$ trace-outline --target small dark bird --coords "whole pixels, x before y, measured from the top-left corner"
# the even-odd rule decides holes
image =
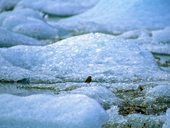
[[[92,80],[92,76],[88,76],[86,80],[85,79],[85,83],[90,83]]]

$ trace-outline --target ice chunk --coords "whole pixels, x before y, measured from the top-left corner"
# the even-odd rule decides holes
[[[0,121],[1,127],[24,128],[22,127],[37,128],[71,128],[100,128],[102,124],[108,120],[108,115],[96,101],[87,97],[87,96],[75,94],[76,95],[70,95],[62,96],[58,97],[50,95],[33,95],[26,97],[21,97],[4,94],[0,95],[0,102],[1,106],[0,113]]]
[[[166,121],[164,125],[163,124],[163,128],[169,128],[170,126],[170,109],[167,109],[166,116]]]
[[[75,15],[76,14],[81,13],[90,8],[94,6],[99,0],[87,0],[89,1],[83,0],[63,0],[65,1],[61,0],[47,0],[49,1],[43,0],[22,0],[19,4],[20,7],[27,7],[35,9],[52,15],[65,16]]]
[[[159,85],[149,90],[146,95],[154,98],[160,98],[160,100],[166,100],[168,98],[170,101],[170,92],[169,94],[170,90],[170,85]]]
[[[155,42],[162,43],[166,43],[164,44],[169,43],[170,45],[170,27],[166,27],[165,29],[156,31],[153,31],[153,35],[152,33],[153,37],[153,41]],[[169,44],[169,48],[170,50],[170,46]]]
[[[165,120],[165,116],[163,115],[157,116],[153,115],[149,115],[135,114],[130,114],[129,116],[128,114],[127,121],[128,119],[128,123],[131,127],[138,128],[160,128],[163,124]]]
[[[170,54],[170,45],[169,40],[170,42],[169,33],[169,27],[166,28],[162,30],[148,31],[150,30],[135,30],[129,31],[124,33],[117,37],[122,38],[128,40],[132,40],[138,44],[142,47],[144,47],[148,49],[150,51],[156,53],[166,54]]]
[[[0,28],[0,47],[8,47],[18,45],[43,45],[47,44],[47,42],[39,41],[30,37],[25,36],[17,33],[11,32],[2,28]]]
[[[72,91],[71,90],[71,94],[83,94],[88,96],[94,99],[100,103],[101,104],[102,104],[105,109],[108,109],[111,105],[115,104],[113,105],[118,105],[120,103],[120,99],[115,96],[112,92],[104,87],[100,86],[93,86],[89,87],[83,87],[76,89]]]
[[[21,0],[0,0],[0,13],[2,11],[11,9],[15,7],[15,5]]]
[[[37,11],[27,8],[16,8],[15,10],[6,12],[0,13],[0,25],[1,27],[5,19],[9,17],[10,16],[14,16],[12,15],[19,16],[24,16],[26,18],[31,17],[37,19],[42,19],[43,15],[43,14]]]
[[[138,45],[132,42],[114,38],[113,36],[102,34],[97,33],[95,34],[88,34],[71,38],[57,42],[57,43],[42,47],[24,46],[18,46],[7,49],[0,49],[0,55],[6,60],[14,66],[26,69],[34,72],[51,76],[61,79],[66,82],[77,81],[82,81],[90,75],[92,76],[94,81],[107,82],[139,80],[149,80],[153,79],[157,80],[164,79],[164,80],[169,78],[169,75],[165,72],[161,71],[155,61],[151,53],[144,49],[139,47]],[[21,71],[17,70],[16,69],[16,73]],[[2,65],[6,66],[2,62],[1,66]]]
[[[78,34],[90,32],[102,32],[107,33],[118,34],[124,32],[128,30],[139,29],[154,29],[163,27],[170,26],[170,7],[170,1],[168,0],[163,0],[165,1],[159,0],[150,1],[146,0],[130,0],[132,1],[126,0],[107,0],[107,2],[104,0],[100,0],[96,6],[88,11],[84,13],[77,16],[61,20],[56,23],[52,24],[57,27],[59,26],[67,31],[73,34],[73,35]]]
[[[109,122],[111,122],[111,123],[116,125],[120,124],[124,124],[122,123],[127,122],[126,118],[124,116],[120,115],[119,114],[119,108],[116,106],[112,106],[109,110],[107,110],[108,115],[109,113]]]
[[[53,39],[58,38],[58,33],[57,29],[53,28],[42,20],[40,19],[35,18],[31,16],[28,17],[26,14],[26,16],[21,14],[16,14],[16,16],[14,12],[14,14],[8,16],[3,20],[2,27],[6,28],[7,29],[15,32],[24,34],[31,37],[39,39]]]

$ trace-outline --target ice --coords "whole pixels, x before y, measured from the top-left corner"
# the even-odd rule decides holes
[[[163,128],[169,128],[170,126],[170,109],[168,107],[166,114],[166,121],[164,125],[163,124]]]
[[[166,27],[165,29],[156,31],[153,31],[152,36],[153,34],[153,41],[156,42],[165,44],[167,44],[165,43],[170,44],[170,27]]]
[[[8,47],[18,45],[43,45],[48,44],[47,42],[39,41],[30,37],[29,37],[16,33],[6,30],[0,27],[0,47]]]
[[[2,27],[8,29],[8,30],[23,34],[37,39],[54,39],[58,38],[58,30],[54,28],[49,25],[42,19],[40,14],[37,12],[30,9],[16,9],[15,11],[6,16],[3,16],[2,19],[4,21],[1,21]]]
[[[43,14],[39,12],[28,8],[23,8],[25,9],[21,8],[18,8],[12,11],[9,11],[1,13],[0,14],[0,26],[2,26],[5,19],[11,16],[17,16],[21,17],[21,16],[27,19],[27,18],[31,18],[40,19],[42,20]]]
[[[94,6],[99,0],[87,0],[89,1],[83,0],[63,0],[65,1],[61,0],[47,0],[49,1],[43,0],[22,0],[19,4],[18,6],[21,7],[34,8],[32,9],[38,10],[42,12],[44,12],[51,15],[64,16],[69,16],[81,13],[90,8]]]
[[[115,96],[110,90],[105,88],[106,87],[98,86],[91,86],[87,87],[82,87],[74,90],[69,93],[74,94],[83,94],[89,96],[89,97],[94,99],[104,106],[104,107],[108,107],[114,104],[115,105],[119,105],[120,103],[120,99]]]
[[[24,128],[28,127],[31,128],[65,128],[100,128],[102,124],[108,120],[108,116],[107,114],[99,104],[94,100],[84,95],[80,95],[76,94],[72,95],[67,95],[58,97],[50,95],[33,95],[26,97],[21,97],[10,95],[5,94],[1,94],[0,97],[0,105],[1,103],[0,110],[0,120],[1,128]]]
[[[159,98],[161,102],[162,101],[168,99],[170,100],[170,92],[169,94],[170,90],[170,85],[159,85],[149,90],[146,94],[148,96],[155,98]]]
[[[126,31],[137,29],[156,29],[168,26],[170,26],[170,10],[169,5],[170,7],[170,1],[168,0],[163,0],[165,1],[159,0],[150,1],[146,0],[130,0],[132,1],[126,0],[107,0],[107,2],[104,0],[100,0],[97,5],[88,11],[84,13],[74,17],[68,18],[61,20],[56,23],[50,23],[53,25],[58,27],[59,25],[64,30],[69,32],[73,34],[73,35],[78,34],[90,32],[101,32],[106,33],[119,34]]]
[[[160,128],[164,122],[165,120],[165,116],[163,115],[158,116],[154,115],[149,115],[135,114],[131,114],[127,116],[128,124],[133,128],[133,127],[136,128]]]
[[[109,110],[107,110],[108,115],[109,113],[109,122],[111,122],[111,123],[116,125],[125,123],[126,121],[127,123],[127,120],[124,116],[120,115],[119,114],[119,108],[116,106],[112,106]],[[116,127],[115,125],[114,127]]]
[[[138,44],[142,47],[146,48],[150,51],[154,53],[166,54],[170,54],[170,45],[169,40],[170,42],[169,35],[169,27],[166,27],[168,28],[157,30],[152,31],[148,30],[135,30],[129,31],[124,33],[117,37],[122,38],[126,40],[129,40],[133,41],[132,40]]]
[[[161,71],[152,56],[151,53],[135,44],[135,43],[114,38],[113,36],[102,34],[97,33],[95,34],[88,34],[70,38],[60,41],[50,45],[41,47],[37,46],[18,46],[7,49],[0,49],[0,55],[15,67],[19,67],[41,74],[47,75],[51,77],[61,78],[64,82],[78,81],[82,81],[90,75],[92,76],[94,81],[107,82],[123,81],[127,81],[154,80],[165,80],[169,78],[169,75],[165,72]],[[17,70],[16,69],[16,73],[21,71]],[[3,77],[2,73],[0,78]],[[3,63],[1,65],[5,66]]]
[[[0,12],[6,10],[13,9],[15,6],[20,0],[0,0]]]

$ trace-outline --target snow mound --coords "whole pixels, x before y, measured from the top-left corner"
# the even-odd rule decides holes
[[[2,27],[9,30],[14,32],[23,34],[37,39],[54,39],[58,38],[58,30],[52,27],[45,22],[42,17],[42,13],[35,11],[31,9],[25,8],[26,9],[18,8],[11,12],[2,13],[0,16],[0,21],[1,27]]]
[[[96,4],[98,0],[89,0],[88,2],[85,0],[64,0],[66,1],[60,0],[47,0],[49,1],[43,0],[22,0],[18,5],[19,7],[23,7],[32,8],[40,11],[43,12],[53,15],[64,16],[69,16],[81,13],[88,9],[92,7]]]
[[[131,42],[119,39],[115,39],[114,37],[109,35],[101,34],[95,33],[97,34],[88,34],[80,36],[74,37],[60,41],[54,44],[46,46],[28,46],[18,46],[7,49],[0,49],[0,55],[6,60],[14,66],[12,67],[18,67],[23,68],[36,73],[47,75],[51,77],[60,78],[65,82],[67,81],[70,82],[82,81],[90,75],[92,76],[94,81],[106,82],[125,81],[135,81],[155,79],[157,80],[162,79],[168,79],[169,75],[162,71],[161,71],[153,58],[152,54],[146,50]],[[18,69],[14,72],[20,72]],[[1,78],[3,77],[3,74],[0,74]],[[0,65],[5,66],[3,63]]]
[[[170,44],[170,27],[166,27],[165,29],[156,31],[153,31],[152,36],[153,34],[153,42],[163,43],[167,44],[165,43]],[[170,50],[170,45],[169,48]]]
[[[169,5],[170,7],[170,1],[168,0],[163,0],[165,1],[159,0],[150,1],[146,0],[130,0],[132,1],[126,0],[107,0],[107,2],[104,0],[100,0],[96,6],[88,11],[84,13],[77,16],[61,20],[58,22],[53,24],[53,25],[58,27],[59,25],[64,30],[69,32],[73,34],[73,35],[78,34],[90,32],[101,32],[106,33],[119,34],[126,31],[137,29],[155,29],[163,27],[170,26],[170,10]]]
[[[170,101],[170,92],[169,94],[170,90],[170,85],[159,85],[149,90],[146,94],[146,96],[153,97],[154,98],[158,98],[162,101],[163,100],[169,99]]]
[[[57,128],[55,127],[62,128],[100,128],[102,124],[108,120],[108,116],[107,114],[97,102],[83,95],[69,95],[57,97],[49,95],[33,95],[26,97],[21,97],[4,94],[0,95],[0,102],[1,106],[0,113],[0,121],[1,127],[6,127],[21,128],[25,127],[34,128]]]
[[[115,96],[112,92],[104,87],[100,86],[92,86],[90,87],[83,87],[76,89],[72,91],[71,90],[71,94],[81,94],[89,96],[89,97],[94,99],[100,103],[100,105],[101,103],[103,107],[107,109],[107,107],[110,107],[108,106],[115,104],[113,105],[118,105],[120,103],[120,99]]]
[[[0,28],[0,47],[8,47],[18,45],[43,45],[47,44],[47,42],[39,41],[30,37],[25,36],[20,34],[9,31],[2,28]]]

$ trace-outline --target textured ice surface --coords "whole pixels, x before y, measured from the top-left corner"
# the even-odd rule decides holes
[[[170,1],[168,0],[153,0],[155,1],[147,0],[130,0],[132,1],[126,0],[107,0],[107,2],[104,0],[100,0],[96,6],[88,11],[80,15],[66,19],[60,20],[59,22],[54,25],[62,27],[65,31],[69,31],[70,33],[77,34],[89,32],[96,32],[115,33],[115,34],[134,29],[154,29],[167,26],[170,26]]]
[[[84,12],[86,10],[94,6],[99,0],[87,0],[89,1],[83,0],[63,0],[65,1],[61,0],[35,0],[37,1],[33,0],[22,0],[19,4],[20,7],[27,7],[35,9],[52,15],[65,16],[73,15]]]
[[[163,124],[163,128],[170,128],[170,107],[168,110],[167,108],[166,117],[166,121],[164,125]]]
[[[70,92],[73,94],[83,94],[89,96],[89,97],[94,99],[103,105],[103,106],[107,104],[110,105],[115,104],[113,105],[118,105],[120,103],[120,99],[115,96],[110,90],[105,88],[106,87],[98,86],[92,86],[88,87],[83,87],[76,89]]]
[[[15,7],[15,5],[21,0],[0,0],[0,13],[2,11],[11,9]]]
[[[109,121],[113,123],[117,124],[121,123],[120,124],[127,121],[125,117],[121,115],[119,115],[118,110],[119,112],[119,108],[116,106],[111,107],[108,111],[107,109],[107,112],[109,116]]]
[[[0,47],[8,47],[18,45],[44,45],[48,43],[41,41],[39,41],[30,37],[27,37],[27,36],[12,32],[4,29],[0,27]]]
[[[155,42],[162,43],[166,43],[170,44],[170,27],[166,27],[165,29],[156,31],[153,31],[152,35],[153,37],[153,41]],[[170,50],[170,47],[169,48]]]
[[[18,8],[12,11],[9,11],[0,13],[0,26],[2,26],[5,19],[7,19],[9,17],[14,16],[18,16],[20,19],[20,17],[24,17],[25,19],[29,18],[42,19],[43,14],[34,10],[27,8],[22,9],[24,8]],[[14,24],[19,24],[17,23],[16,23]]]
[[[149,90],[146,95],[154,98],[160,98],[161,100],[165,100],[167,97],[170,101],[170,85],[159,85]]]
[[[160,128],[164,122],[165,120],[165,116],[160,115],[162,116],[149,115],[135,114],[131,114],[127,116],[128,124],[133,128]]]
[[[122,38],[126,40],[131,40],[132,42],[132,40],[141,46],[146,48],[150,51],[155,53],[170,54],[170,45],[169,41],[170,43],[170,38],[169,33],[170,35],[170,31],[169,27],[164,28],[166,29],[155,30],[151,31],[152,30],[134,30],[125,32],[117,37]]]
[[[70,95],[62,96],[58,97],[49,95],[33,95],[26,97],[20,97],[11,95],[3,94],[1,95],[0,96],[0,102],[1,106],[0,113],[0,124],[2,128],[27,128],[25,127],[34,128],[68,128],[100,128],[103,123],[108,120],[108,116],[101,106],[94,100],[87,97],[88,96],[80,95]]]
[[[26,16],[25,13],[13,13],[9,15],[4,19],[2,23],[2,27],[6,28],[7,29],[15,32],[24,34],[25,35],[39,39],[53,39],[58,37],[58,31],[54,28],[53,28],[42,20],[34,17],[38,17],[34,15],[36,14],[32,12],[32,13],[27,11],[28,12]],[[27,16],[30,14],[31,13],[31,16]],[[22,11],[22,9],[19,10]]]
[[[166,73],[161,71],[150,53],[146,50],[137,46],[135,43],[126,41],[120,39],[116,39],[112,36],[103,34],[88,34],[85,35],[69,38],[51,45],[41,47],[37,46],[36,47],[32,46],[18,46],[7,49],[0,49],[0,55],[15,67],[23,68],[36,73],[43,74],[53,77],[60,78],[64,81],[79,81],[83,81],[87,76],[92,75],[94,81],[107,82],[123,81],[136,80],[148,80],[153,79],[158,80],[163,79],[167,79],[170,77]],[[20,70],[16,70],[15,73],[20,72]],[[3,77],[3,74],[0,74],[1,78]],[[6,66],[2,63],[1,65]]]

